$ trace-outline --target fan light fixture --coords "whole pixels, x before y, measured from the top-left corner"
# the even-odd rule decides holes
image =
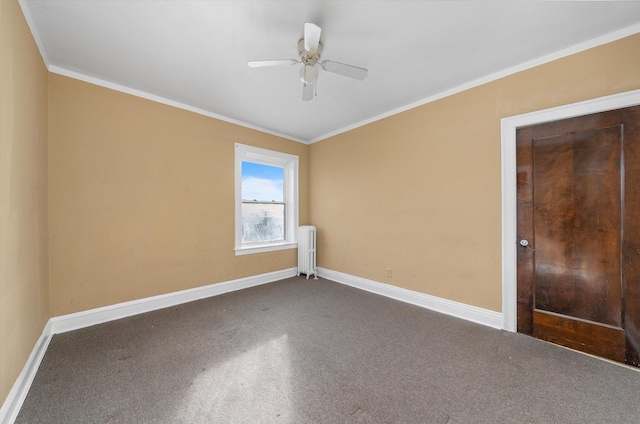
[[[318,76],[318,70],[312,65],[304,65],[300,70],[300,78],[303,83],[308,84],[315,84],[317,80]]]

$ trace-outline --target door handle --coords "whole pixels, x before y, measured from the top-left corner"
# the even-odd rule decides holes
[[[528,240],[524,239],[522,239],[521,241],[520,239],[519,245],[523,247],[527,247],[529,244]]]

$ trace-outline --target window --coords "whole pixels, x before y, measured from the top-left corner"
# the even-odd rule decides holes
[[[235,162],[235,255],[240,255],[292,248],[296,248],[295,231],[298,225],[298,160],[297,156],[236,143]]]

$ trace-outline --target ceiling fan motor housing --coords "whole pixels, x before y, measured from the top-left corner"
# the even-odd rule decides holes
[[[317,63],[321,56],[323,48],[322,43],[318,42],[318,47],[316,52],[312,53],[306,50],[304,46],[304,37],[298,41],[298,50],[300,58],[302,63],[313,66]]]

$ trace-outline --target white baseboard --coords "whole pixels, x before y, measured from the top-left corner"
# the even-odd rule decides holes
[[[41,336],[35,346],[20,375],[14,384],[7,398],[0,409],[0,424],[13,424],[25,399],[51,339],[54,334],[66,332],[143,313],[202,299],[297,276],[297,267],[284,270],[247,277],[209,285],[131,301],[51,318],[46,325]]]
[[[27,394],[52,337],[50,321],[45,326],[42,334],[36,343],[21,373],[17,379],[0,409],[0,424],[13,424],[27,395]]]
[[[494,328],[502,329],[503,321],[501,313],[433,296],[359,277],[340,272],[318,267],[318,275],[323,278],[367,291],[452,316],[470,321]]]
[[[284,270],[262,274],[185,290],[170,293],[107,306],[52,318],[52,333],[54,334],[66,332],[155,310],[173,306],[222,294],[256,286],[295,276],[297,267]]]

